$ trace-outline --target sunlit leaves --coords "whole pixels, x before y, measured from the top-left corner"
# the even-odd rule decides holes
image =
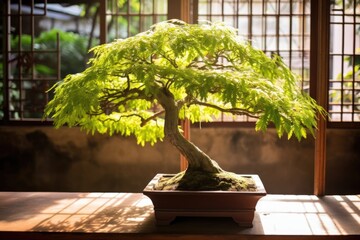
[[[162,110],[157,99],[159,91],[166,90],[177,104],[180,119],[188,118],[193,122],[210,121],[221,113],[239,115],[243,114],[257,118],[256,130],[265,131],[270,124],[274,125],[280,138],[285,133],[289,138],[293,136],[299,139],[306,137],[307,131],[313,134],[316,123],[317,112],[324,112],[312,99],[298,88],[297,78],[283,62],[279,56],[269,57],[238,37],[235,29],[222,23],[208,23],[193,25],[176,20],[172,20],[154,25],[147,31],[126,39],[122,39],[92,48],[95,57],[89,60],[90,67],[80,74],[69,75],[56,89],[54,99],[48,104],[45,114],[54,118],[55,125],[60,126],[66,124],[70,126],[79,125],[90,132],[96,132],[112,134],[118,133],[126,136],[133,135],[137,138],[139,144],[143,145],[147,142],[153,144],[164,137],[164,115],[153,113]]]

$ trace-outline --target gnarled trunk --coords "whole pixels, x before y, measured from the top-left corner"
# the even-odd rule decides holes
[[[178,118],[179,108],[176,103],[172,94],[165,88],[161,88],[158,92],[156,97],[159,102],[165,110],[165,125],[164,129],[165,133],[165,137],[178,149],[183,156],[185,156],[188,162],[188,167],[187,171],[201,171],[211,173],[219,173],[223,171],[216,162],[203,152],[196,146],[192,143],[185,139],[179,130],[178,125]]]

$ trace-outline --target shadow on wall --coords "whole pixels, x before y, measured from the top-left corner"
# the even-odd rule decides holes
[[[51,127],[35,128],[0,128],[0,178],[2,191],[111,191],[140,192],[158,171],[174,173],[178,171],[178,155],[175,149],[165,143],[160,143],[153,147],[147,146],[143,148],[137,145],[135,139],[116,136],[111,137],[104,135],[88,135],[77,128],[63,128],[56,130]]]
[[[52,127],[0,127],[0,191],[74,191],[141,192],[146,185],[156,173],[175,173],[179,171],[179,154],[172,146],[165,142],[157,143],[154,147],[148,146],[142,147],[137,145],[135,138],[125,138],[120,136],[94,135],[88,135],[77,128],[62,128],[57,130]],[[293,194],[313,194],[313,172],[314,140],[310,137],[303,141],[279,139],[272,128],[265,134],[256,132],[252,129],[212,128],[192,128],[192,141],[221,165],[226,170],[244,174],[259,174],[268,193]],[[360,192],[360,181],[358,171],[360,167],[360,131],[347,131],[340,130],[328,132],[328,157],[327,188],[329,193],[346,194],[356,194]]]
[[[211,129],[193,129],[192,139],[216,160],[217,160],[224,169],[244,174],[258,174],[262,180],[268,193],[311,194],[313,185],[313,159],[314,151],[313,146],[314,142],[312,138],[299,142],[293,138],[289,141],[285,138],[279,139],[276,133],[271,129],[265,134],[257,132],[251,129],[213,128]],[[198,138],[194,136],[202,136]]]
[[[326,194],[359,194],[360,192],[360,173],[359,175],[360,167],[360,130],[352,130],[354,129],[344,130],[337,129],[335,130],[328,130],[327,135],[327,146],[326,187]]]

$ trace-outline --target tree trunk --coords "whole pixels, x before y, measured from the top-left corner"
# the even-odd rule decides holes
[[[164,128],[165,136],[170,142],[170,143],[176,147],[183,156],[185,156],[188,162],[188,167],[187,171],[201,171],[211,173],[219,173],[223,171],[216,162],[203,152],[196,146],[192,143],[185,139],[179,130],[178,123],[178,118],[179,108],[173,97],[172,93],[165,88],[161,88],[158,92],[156,97],[159,102],[165,110],[165,124]]]

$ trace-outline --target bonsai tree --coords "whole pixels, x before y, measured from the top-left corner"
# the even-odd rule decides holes
[[[118,39],[113,42],[95,47],[91,50],[95,56],[89,61],[90,66],[81,73],[69,75],[63,81],[55,86],[55,96],[48,104],[45,110],[45,117],[53,117],[55,126],[78,126],[90,132],[106,133],[111,135],[117,133],[125,136],[134,135],[141,146],[148,142],[152,144],[165,138],[189,161],[187,170],[168,180],[164,181],[156,187],[166,189],[170,186],[174,186],[178,189],[195,189],[199,190],[236,188],[241,189],[246,187],[245,179],[238,179],[237,175],[225,172],[218,164],[196,146],[184,138],[179,127],[179,119],[189,119],[193,122],[200,121],[209,121],[221,113],[236,115],[246,115],[257,119],[256,130],[265,131],[270,123],[274,125],[280,138],[285,133],[289,138],[294,136],[298,139],[305,138],[309,131],[312,135],[316,127],[318,114],[323,112],[321,107],[298,87],[298,79],[283,62],[279,56],[269,57],[261,51],[256,49],[237,35],[237,30],[222,23],[188,24],[177,19],[156,24],[147,31],[126,39]]]

